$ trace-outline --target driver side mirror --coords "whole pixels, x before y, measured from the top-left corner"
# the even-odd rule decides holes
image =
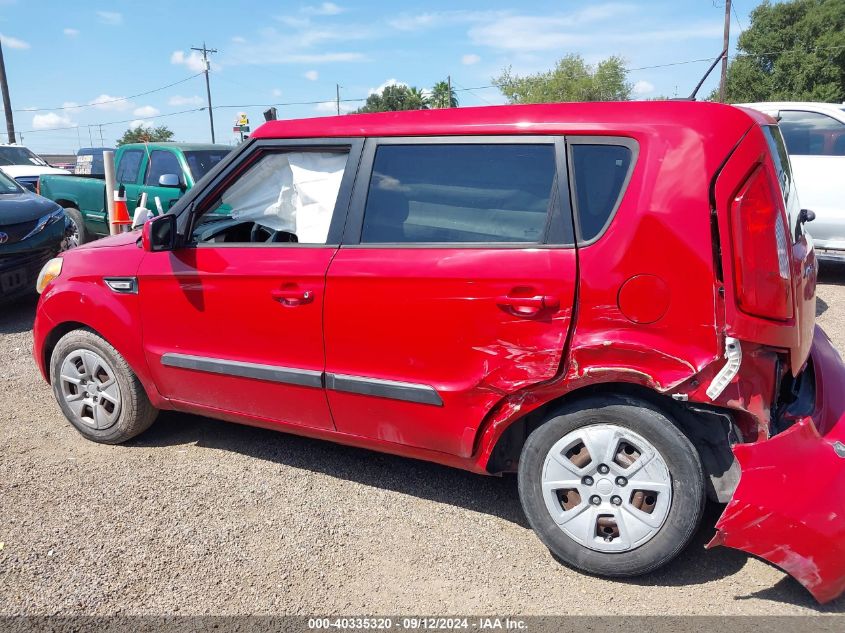
[[[162,174],[159,178],[158,185],[162,187],[175,188],[183,189],[183,184],[180,176],[176,174]]]
[[[166,214],[154,218],[144,224],[142,231],[142,246],[145,251],[150,252],[170,251],[175,249],[177,233],[176,215]]]

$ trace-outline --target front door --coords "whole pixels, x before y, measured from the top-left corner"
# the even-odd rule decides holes
[[[194,198],[195,217],[189,222],[180,215],[180,226],[188,236],[186,245],[172,252],[146,253],[138,274],[145,352],[157,389],[183,409],[229,415],[247,422],[288,424],[327,429],[334,428],[322,384],[324,365],[322,321],[326,272],[336,249],[348,205],[348,193],[358,156],[347,146],[290,146],[268,141],[255,144],[253,150],[238,158]]]
[[[329,267],[326,290],[325,321],[327,395],[338,431],[463,456],[471,455],[477,430],[494,405],[522,389],[555,376],[559,369],[571,318],[576,280],[576,261],[562,140],[549,137],[367,140],[343,244]]]

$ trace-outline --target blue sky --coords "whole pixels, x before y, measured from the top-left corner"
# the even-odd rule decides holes
[[[233,143],[232,124],[239,110],[247,113],[254,126],[267,105],[294,102],[318,102],[305,105],[278,106],[280,119],[334,114],[335,83],[340,83],[342,99],[363,98],[387,82],[396,81],[426,88],[450,74],[462,105],[498,104],[504,101],[496,88],[483,88],[508,65],[518,74],[549,70],[560,56],[574,51],[591,63],[613,54],[622,56],[630,69],[716,57],[721,47],[723,11],[721,0],[657,0],[634,2],[589,2],[570,0],[522,2],[492,0],[464,2],[434,0],[397,2],[354,0],[287,2],[239,0],[230,3],[207,0],[136,1],[0,0],[0,30],[17,130],[24,133],[24,143],[38,152],[73,152],[78,146],[99,145],[100,127],[106,144],[112,144],[133,121],[168,125],[182,141],[210,141],[207,111],[183,112],[205,106],[205,87],[202,75],[187,79],[202,70],[201,60],[189,49],[204,42],[220,51],[212,57],[212,97],[218,142]],[[638,97],[689,93],[709,63],[700,62],[630,71],[629,78]],[[748,14],[757,0],[735,0],[731,40],[749,23]],[[717,83],[716,71],[700,91],[706,95]],[[133,96],[179,81],[177,85],[145,95]],[[342,104],[352,110],[363,101]]]

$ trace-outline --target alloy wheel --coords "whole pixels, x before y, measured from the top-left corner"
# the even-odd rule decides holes
[[[61,392],[67,406],[78,422],[94,429],[101,430],[109,428],[117,422],[121,408],[121,395],[114,371],[105,359],[94,351],[86,349],[78,349],[69,353],[62,362],[60,373]]]

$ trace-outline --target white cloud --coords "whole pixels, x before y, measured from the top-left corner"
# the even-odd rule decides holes
[[[337,113],[337,105],[336,101],[328,101],[319,103],[315,107],[316,111],[323,114],[336,115]],[[356,109],[357,106],[342,102],[340,105],[340,110],[341,114],[350,112]]]
[[[66,108],[76,108],[80,105],[76,102],[70,101],[67,101],[62,103],[62,108],[68,109]]]
[[[668,42],[685,42],[691,39],[717,38],[723,27],[719,21],[698,22],[681,26],[668,25],[659,29],[638,27],[632,23],[630,28],[619,29],[618,22],[629,15],[629,21],[635,20],[640,10],[636,5],[608,3],[565,14],[541,15],[511,14],[472,26],[469,31],[469,38],[474,44],[512,52],[555,51],[589,46],[598,42],[605,44],[634,44]],[[598,29],[596,23],[602,23]]]
[[[33,115],[32,126],[33,130],[45,130],[66,127],[75,127],[78,125],[71,120],[69,116],[65,115],[61,115],[53,112]]]
[[[227,66],[250,64],[316,64],[336,62],[340,63],[366,61],[367,57],[361,52],[335,49],[334,44],[341,42],[363,40],[374,37],[374,28],[370,25],[346,24],[342,26],[312,26],[309,20],[303,20],[279,28],[267,27],[261,29],[244,44],[233,44],[226,52],[225,62]],[[283,17],[276,20],[284,22]]]
[[[282,90],[277,88],[274,88],[271,92],[272,96],[276,97],[280,97],[282,94]]]
[[[408,84],[404,82],[401,82],[394,78],[390,78],[377,87],[373,88],[368,91],[368,95],[377,94],[382,93],[387,86],[408,86]]]
[[[242,44],[246,43],[246,39],[240,36],[235,36],[231,38],[231,42],[238,44]]]
[[[129,125],[129,129],[135,129],[139,127],[150,128],[154,126],[152,122],[141,119],[137,119],[132,121]]]
[[[201,106],[205,101],[199,96],[184,96],[174,95],[168,101],[168,105],[173,106]],[[143,114],[138,116],[144,116]]]
[[[205,70],[205,63],[200,53],[192,50],[187,55],[183,50],[178,50],[171,54],[170,63],[176,65],[184,65],[190,70],[196,73],[201,72]]]
[[[454,10],[450,11],[439,11],[416,14],[403,13],[387,22],[392,28],[403,31],[418,31],[437,27],[490,21],[495,18],[510,15],[509,11],[483,11]]]
[[[146,105],[137,108],[133,110],[133,115],[135,116],[148,118],[157,116],[161,112],[156,108],[150,105]]]
[[[304,73],[304,77],[310,81],[315,81],[319,78],[319,74],[318,71],[314,70],[310,70]]]
[[[132,103],[124,97],[117,97],[106,94],[102,94],[89,102],[89,105],[93,105],[97,109],[107,111],[126,111],[133,107]]]
[[[17,38],[5,35],[0,32],[0,41],[4,47],[11,49],[25,50],[30,48],[30,44],[27,42]]]
[[[332,2],[322,2],[321,4],[314,6],[306,6],[301,9],[302,13],[312,15],[338,15],[346,10]]]
[[[63,31],[64,35],[73,38],[77,37],[80,33],[81,32],[77,29],[73,28],[64,28]]]
[[[646,95],[651,93],[655,91],[655,86],[651,82],[644,80],[639,80],[633,85],[632,92],[636,95],[641,96]]]
[[[463,65],[473,65],[481,61],[481,57],[476,54],[466,54],[462,56],[461,61]]]
[[[116,26],[123,24],[123,16],[120,12],[102,11],[98,11],[96,12],[100,22],[107,25]]]

